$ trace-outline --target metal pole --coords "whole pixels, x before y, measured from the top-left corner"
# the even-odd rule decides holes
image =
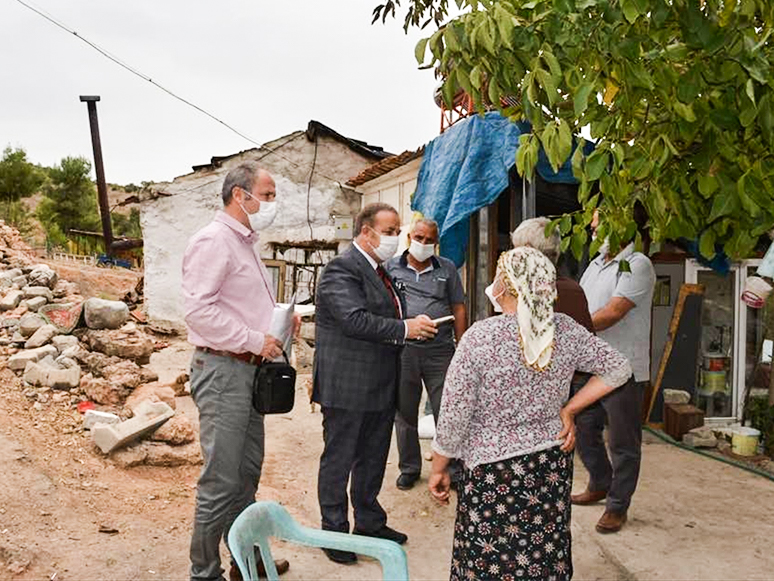
[[[80,96],[80,101],[87,103],[93,149],[96,176],[97,180],[98,199],[106,254],[113,257],[113,237],[110,212],[101,147],[96,106],[96,102],[100,100],[100,96]]]

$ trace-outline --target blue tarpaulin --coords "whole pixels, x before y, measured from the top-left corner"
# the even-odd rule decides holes
[[[439,224],[441,254],[454,261],[458,267],[464,263],[469,234],[469,221],[472,214],[495,201],[508,185],[510,168],[514,166],[520,135],[532,131],[529,123],[514,123],[494,111],[483,116],[475,115],[458,122],[426,146],[411,207]],[[539,173],[547,182],[575,184],[569,158],[557,173],[553,170],[541,149],[537,167]]]

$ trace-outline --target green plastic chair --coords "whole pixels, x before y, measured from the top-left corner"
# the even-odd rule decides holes
[[[269,581],[278,581],[279,579],[270,551],[269,536],[306,546],[349,551],[378,559],[382,568],[384,580],[397,581],[409,581],[406,555],[401,546],[392,541],[369,537],[315,529],[299,525],[284,507],[273,501],[260,501],[250,505],[237,517],[230,529],[228,536],[229,549],[245,580],[258,581],[254,548],[258,544]]]

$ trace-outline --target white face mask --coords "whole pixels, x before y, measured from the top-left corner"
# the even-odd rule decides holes
[[[495,312],[504,312],[502,307],[497,300],[497,298],[503,295],[505,291],[504,290],[497,295],[494,295],[494,289],[495,281],[489,285],[489,286],[485,288],[485,293],[487,297],[490,301],[493,306]]]
[[[409,248],[409,252],[418,262],[424,262],[433,256],[435,247],[433,244],[424,244],[420,243],[415,240],[412,240]]]
[[[399,246],[399,235],[391,236],[377,233],[373,228],[369,228],[375,233],[379,235],[380,239],[379,246],[375,247],[371,245],[374,252],[381,261],[386,261],[394,256]]]
[[[260,204],[259,211],[253,214],[248,213],[242,204],[240,203],[240,207],[246,214],[250,223],[251,228],[255,231],[260,231],[270,226],[273,222],[276,216],[277,210],[277,201],[263,201],[257,200]],[[253,196],[246,192],[245,191],[247,197],[255,199]]]

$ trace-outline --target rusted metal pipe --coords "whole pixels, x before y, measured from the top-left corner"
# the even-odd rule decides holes
[[[100,100],[100,96],[80,96],[80,101],[88,103],[87,104],[93,149],[95,170],[97,182],[98,199],[106,254],[109,256],[113,256],[113,238],[111,218],[104,169],[96,106],[96,102]]]

